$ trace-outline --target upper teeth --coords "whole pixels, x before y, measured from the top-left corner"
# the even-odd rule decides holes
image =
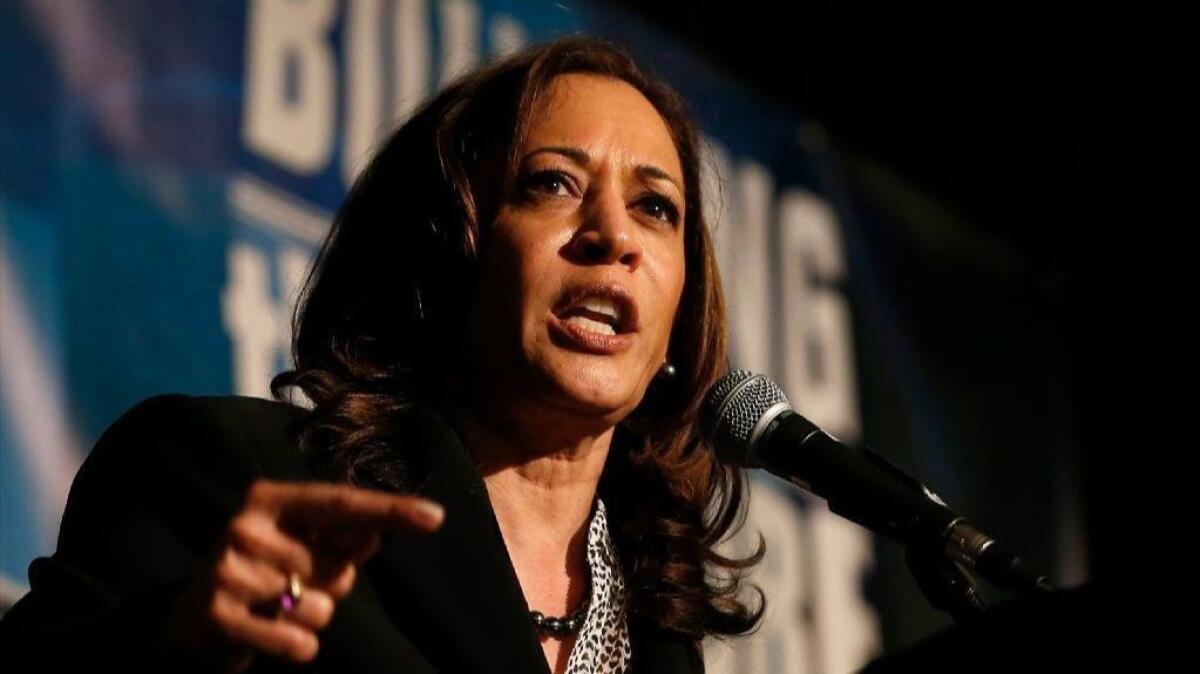
[[[590,298],[581,303],[582,308],[594,312],[606,315],[613,319],[614,325],[619,325],[621,317],[619,308],[612,300],[605,298]]]

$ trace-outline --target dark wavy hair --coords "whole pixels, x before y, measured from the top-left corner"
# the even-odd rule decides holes
[[[618,425],[598,489],[606,504],[629,591],[630,617],[698,642],[706,635],[733,636],[756,630],[766,606],[761,588],[757,610],[751,610],[738,596],[745,571],[760,561],[766,549],[760,532],[757,552],[745,559],[726,558],[714,549],[744,523],[747,493],[745,471],[720,464],[698,435],[697,419],[704,394],[727,368],[726,323],[720,280],[701,200],[699,134],[681,98],[672,88],[646,74],[622,48],[602,39],[575,35],[531,47],[459,78],[423,105],[383,143],[350,190],[304,284],[293,322],[293,369],[273,378],[272,395],[284,401],[287,387],[298,386],[314,405],[296,441],[319,457],[334,475],[353,485],[408,492],[404,450],[393,442],[403,414],[415,405],[451,410],[455,399],[446,383],[464,349],[465,311],[475,283],[480,252],[496,210],[515,180],[518,149],[553,78],[564,73],[589,73],[621,79],[636,88],[655,106],[670,130],[682,164],[685,187],[685,284],[668,348],[677,376],[654,382],[633,413]]]

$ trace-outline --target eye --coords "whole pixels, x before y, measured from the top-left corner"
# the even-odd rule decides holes
[[[676,225],[679,219],[679,210],[671,200],[663,196],[656,194],[651,194],[641,199],[639,203],[644,211],[656,219]]]
[[[547,170],[537,172],[525,178],[521,186],[525,191],[556,196],[572,196],[572,183],[569,177],[565,173],[555,170]]]

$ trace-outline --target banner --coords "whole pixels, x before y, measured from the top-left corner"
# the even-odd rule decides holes
[[[10,604],[27,589],[29,561],[53,551],[58,523],[73,474],[103,429],[138,400],[159,393],[268,395],[268,381],[287,364],[290,312],[300,283],[346,189],[378,141],[419,103],[460,73],[531,43],[578,31],[615,38],[685,95],[705,132],[707,204],[725,279],[734,365],[772,375],[801,412],[848,443],[865,441],[925,478],[961,511],[986,513],[994,503],[971,497],[982,465],[1002,447],[959,449],[1000,423],[938,373],[946,352],[929,353],[954,340],[930,333],[940,308],[889,283],[909,278],[914,294],[957,261],[916,269],[924,253],[898,230],[894,216],[854,196],[816,128],[792,113],[772,108],[675,41],[632,18],[591,2],[333,0],[9,2],[0,18],[0,416],[0,604]],[[705,643],[711,672],[845,672],[949,622],[926,607],[894,549],[779,479],[755,474],[747,524],[726,550],[745,555],[761,530],[770,549],[753,578],[769,598],[765,627],[749,638]],[[1056,361],[1039,340],[1055,326],[1028,327],[1028,315],[991,337],[1029,342],[1004,357],[1047,383],[1031,406],[1055,397]],[[1003,469],[1052,477],[1029,487],[1030,510],[1053,504],[1054,458],[1035,464],[1008,463]],[[1043,564],[1055,555],[1056,523],[1010,533]],[[1038,408],[1047,426],[1061,430],[1064,410]],[[1025,289],[988,275],[977,287]]]

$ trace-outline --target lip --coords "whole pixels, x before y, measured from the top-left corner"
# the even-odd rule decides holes
[[[591,297],[600,297],[608,299],[618,306],[621,316],[621,321],[616,331],[618,336],[639,332],[639,315],[637,303],[633,299],[629,292],[617,284],[596,282],[569,286],[564,292],[552,310],[554,316],[560,318],[571,309],[578,305],[584,300]]]
[[[564,320],[551,312],[549,323],[551,336],[553,340],[561,346],[597,355],[613,355],[626,350],[631,346],[636,333],[622,333],[610,335],[596,333]]]
[[[598,355],[612,355],[628,349],[632,344],[638,329],[637,305],[622,287],[612,284],[595,283],[568,287],[549,315],[550,335],[559,346]],[[563,316],[588,297],[605,297],[618,305],[621,315],[621,322],[616,334],[610,335],[593,332],[566,320]]]

